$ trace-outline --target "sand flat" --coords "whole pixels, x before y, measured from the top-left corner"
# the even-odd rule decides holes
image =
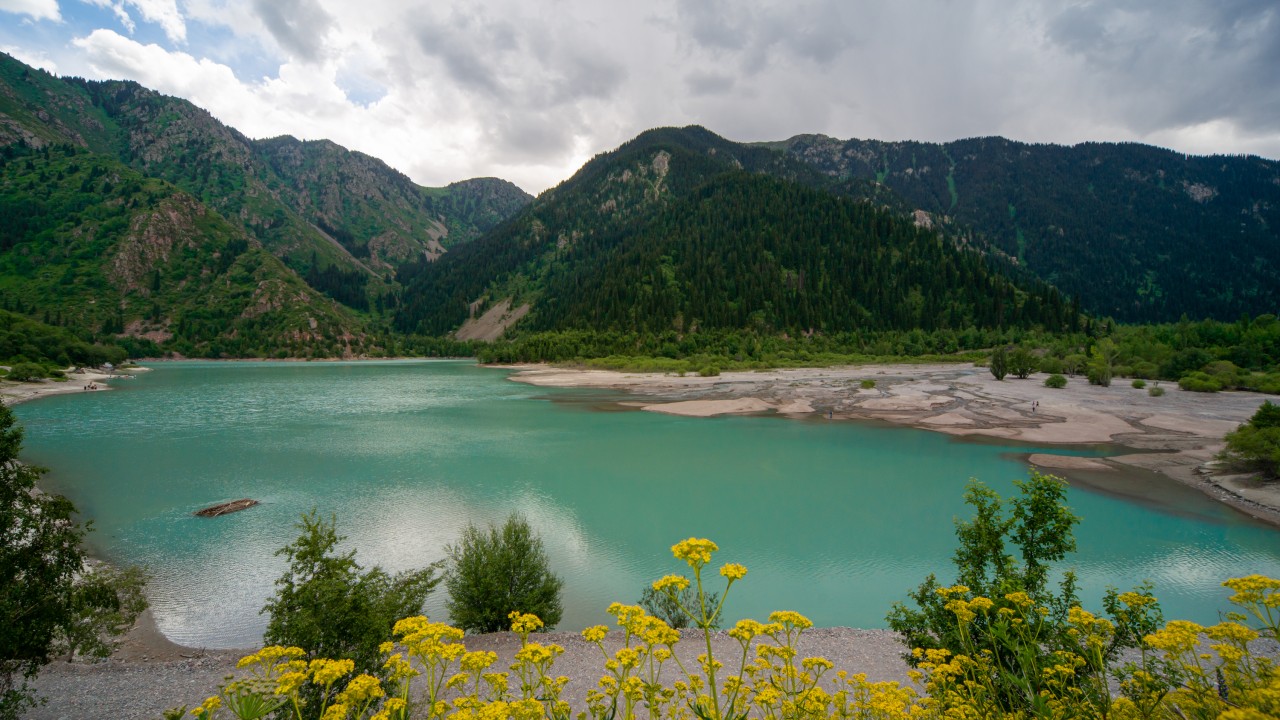
[[[1083,377],[1069,376],[1067,388],[1045,388],[1043,374],[997,381],[987,369],[966,364],[883,364],[839,367],[725,372],[714,378],[551,367],[546,365],[516,366],[511,380],[542,386],[612,388],[654,399],[644,410],[699,417],[771,410],[790,417],[802,417],[812,412],[829,413],[836,419],[874,419],[960,436],[984,436],[1045,445],[1116,443],[1147,452],[1110,458],[1106,466],[1127,465],[1156,471],[1280,526],[1280,487],[1247,488],[1248,494],[1216,481],[1212,473],[1200,472],[1221,448],[1223,435],[1247,420],[1269,396],[1247,392],[1191,393],[1166,383],[1164,396],[1154,397],[1119,378],[1111,387],[1092,386]],[[1039,458],[1059,470],[1085,469],[1079,461],[1055,456]],[[868,378],[876,379],[876,388],[863,391],[859,383]]]

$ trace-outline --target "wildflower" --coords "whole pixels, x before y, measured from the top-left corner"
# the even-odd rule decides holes
[[[337,697],[341,703],[352,705],[364,705],[375,699],[385,695],[378,679],[368,674],[361,674],[352,679]]]
[[[287,672],[279,677],[275,691],[275,694],[285,696],[294,694],[306,680],[307,676],[305,672],[295,672]]]
[[[520,662],[526,662],[533,665],[543,664],[551,661],[556,657],[564,652],[563,648],[559,645],[551,644],[545,646],[539,643],[529,643],[515,653],[515,659]]]
[[[206,718],[211,717],[214,711],[221,707],[222,702],[220,697],[216,696],[211,696],[206,699],[202,705],[192,710],[190,715],[200,718]]]
[[[479,672],[491,666],[497,659],[496,653],[488,651],[475,651],[465,653],[462,657],[460,664],[462,670],[471,673]]]
[[[383,668],[389,670],[388,681],[394,683],[404,679],[411,678],[419,675],[419,672],[413,668],[410,662],[404,659],[400,653],[395,653],[388,658],[384,663]]]
[[[354,669],[354,662],[349,659],[338,660],[316,659],[311,662],[309,668],[315,683],[322,686],[329,686],[344,675],[351,673]]]
[[[379,712],[371,717],[370,720],[391,720],[392,717],[398,717],[406,710],[407,704],[405,700],[401,698],[388,698]]]
[[[1272,602],[1268,602],[1268,598],[1276,598],[1280,602],[1280,580],[1257,574],[1244,577],[1229,579],[1221,584],[1236,592],[1229,598],[1230,602],[1240,605],[1257,604],[1265,604],[1269,607],[1276,607]]]
[[[709,562],[711,558],[711,554],[719,549],[713,541],[706,539],[690,538],[676,544],[671,548],[675,558],[686,562],[692,567],[699,568]]]
[[[734,627],[728,631],[728,634],[741,642],[747,642],[758,635],[762,634],[765,628],[764,624],[752,619],[743,619],[738,621]]]
[[[747,569],[742,565],[734,563],[728,563],[720,568],[720,574],[730,580],[730,582],[742,579],[747,573]]]
[[[1013,604],[1021,608],[1026,608],[1031,606],[1033,602],[1027,593],[1022,591],[1009,593],[1004,596],[1004,599]]]
[[[797,612],[791,611],[775,611],[768,616],[771,623],[781,623],[784,627],[789,626],[803,630],[804,629],[810,628],[814,625],[809,619]]]
[[[1157,602],[1156,598],[1149,595],[1129,591],[1121,594],[1117,597],[1125,606],[1131,609],[1144,607],[1155,604]]]
[[[543,621],[533,614],[514,611],[508,616],[512,623],[511,630],[519,634],[527,634],[535,631],[544,626]]]
[[[945,598],[955,595],[962,595],[970,593],[970,587],[963,585],[956,585],[954,586],[941,588],[937,588],[935,592],[939,595]]]
[[[1192,652],[1197,645],[1199,633],[1205,629],[1199,625],[1188,621],[1173,620],[1167,623],[1165,628],[1145,637],[1145,642],[1152,647],[1170,653]]]
[[[597,643],[601,642],[607,634],[608,630],[604,625],[598,625],[587,628],[582,631],[582,636],[587,642]]]
[[[688,588],[690,584],[689,579],[679,575],[667,575],[651,584],[654,590],[660,592],[664,592],[668,588],[675,588],[676,591],[682,591]]]
[[[341,703],[334,703],[327,708],[322,716],[321,720],[346,720],[349,710],[348,705]]]

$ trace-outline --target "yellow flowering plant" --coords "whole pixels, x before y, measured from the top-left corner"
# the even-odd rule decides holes
[[[682,634],[638,606],[611,604],[622,642],[607,649],[608,627],[587,627],[581,638],[600,649],[605,673],[583,701],[582,720],[865,720],[1025,718],[1075,718],[1129,720],[1253,720],[1280,716],[1280,672],[1274,660],[1256,651],[1258,640],[1280,637],[1280,581],[1256,575],[1226,581],[1237,610],[1213,627],[1175,620],[1156,627],[1152,610],[1159,607],[1149,590],[1109,595],[1108,618],[1072,605],[1059,628],[1049,620],[1054,613],[1022,589],[989,598],[962,584],[935,588],[940,606],[953,618],[958,649],[914,647],[910,677],[923,691],[895,682],[869,682],[864,674],[849,674],[822,657],[802,657],[799,645],[812,623],[798,612],[776,611],[765,622],[741,619],[726,633],[742,650],[732,673],[713,654],[709,638],[694,664],[687,665],[676,652]],[[383,644],[383,677],[355,673],[352,660],[319,658],[305,664],[301,649],[271,646],[243,658],[237,666],[242,675],[189,713],[198,720],[247,719],[268,716],[341,720],[569,720],[571,704],[562,697],[568,678],[554,674],[562,646],[528,641],[542,623],[535,615],[514,612],[509,618],[520,645],[507,672],[495,672],[496,652],[466,649],[460,629],[418,615],[396,623],[393,640]],[[664,578],[654,584],[669,593],[697,587],[702,603],[685,609],[696,623],[705,625],[723,611],[723,599],[711,607],[702,588],[702,572],[717,549],[709,540],[690,539],[672,548],[693,569],[692,580]],[[1137,660],[1118,665],[1110,653],[1123,636],[1143,630]],[[729,587],[746,576],[744,567],[729,563],[720,569]],[[305,706],[302,697],[320,697],[317,705]],[[187,714],[182,707],[165,715],[174,718]],[[671,665],[679,669],[669,678],[662,673]]]

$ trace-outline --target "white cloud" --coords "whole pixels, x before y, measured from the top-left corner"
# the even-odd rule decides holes
[[[735,140],[779,139],[810,131],[845,137],[936,140],[995,134],[1035,142],[1146,141],[1194,152],[1250,152],[1280,158],[1280,89],[1271,78],[1280,61],[1280,13],[1271,0],[1240,0],[1227,6],[1187,0],[1119,0],[1115,3],[1054,1],[1011,6],[1000,0],[953,3],[913,0],[883,3],[866,0],[665,0],[652,4],[582,0],[413,3],[396,0],[184,0],[179,14],[175,0],[91,0],[112,3],[174,31],[196,23],[218,44],[175,53],[100,29],[75,42],[77,57],[50,51],[64,71],[79,72],[88,62],[101,77],[126,77],[191,100],[250,136],[324,137],[383,159],[422,183],[437,185],[473,176],[496,174],[537,192],[566,178],[586,159],[654,126],[698,123]]]
[[[128,9],[132,8],[139,13],[146,22],[158,24],[171,41],[180,43],[186,41],[186,24],[176,4],[176,0],[81,0],[90,4],[112,10],[125,28],[131,33],[135,31],[136,25]]]
[[[62,21],[57,0],[0,0],[0,11],[29,16],[33,20],[50,20],[56,22]]]
[[[57,73],[58,69],[57,63],[42,51],[38,51],[32,52],[25,49],[7,45],[0,47],[1,51],[30,66],[42,69],[51,73]]]

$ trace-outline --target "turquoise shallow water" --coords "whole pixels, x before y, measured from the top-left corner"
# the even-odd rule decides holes
[[[886,609],[932,570],[948,579],[954,517],[966,513],[961,497],[967,478],[978,477],[1007,495],[1026,470],[1020,459],[1037,448],[957,442],[941,434],[866,424],[755,417],[696,419],[618,409],[599,391],[549,390],[508,382],[506,372],[459,361],[376,363],[165,363],[110,392],[54,397],[15,408],[27,431],[25,458],[51,469],[45,485],[72,498],[96,528],[90,544],[107,559],[147,564],[155,575],[149,591],[159,628],[173,640],[194,646],[243,647],[258,643],[266,618],[258,614],[284,564],[272,552],[293,539],[298,515],[312,508],[334,514],[360,561],[396,571],[437,561],[467,523],[501,522],[513,509],[525,513],[546,543],[555,571],[565,579],[565,630],[606,621],[610,601],[636,602],[645,583],[679,570],[667,548],[690,535],[714,538],[722,548],[715,562],[743,562],[751,571],[729,600],[730,617],[763,617],[774,609],[797,609],[821,625],[883,627]],[[1169,616],[1211,622],[1226,605],[1221,580],[1254,571],[1280,576],[1280,533],[1177,485],[1136,475],[1109,479],[1105,491],[1073,486],[1068,502],[1084,519],[1078,530],[1079,552],[1071,558],[1086,599],[1096,600],[1104,588],[1153,580]],[[214,520],[191,516],[199,507],[248,495],[264,505]],[[1149,494],[1154,486],[1160,502],[1135,503],[1119,496]],[[428,613],[444,618],[442,589],[428,604]]]

